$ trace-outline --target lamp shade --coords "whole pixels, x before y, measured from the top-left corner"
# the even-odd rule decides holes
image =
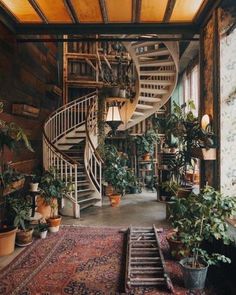
[[[121,119],[119,108],[119,106],[117,105],[111,105],[113,106],[109,106],[106,119],[106,123],[110,126],[113,132],[114,134],[119,125],[123,123]]]
[[[203,130],[207,130],[209,127],[211,123],[211,120],[209,115],[205,114],[205,116],[204,114],[201,120],[201,126]]]

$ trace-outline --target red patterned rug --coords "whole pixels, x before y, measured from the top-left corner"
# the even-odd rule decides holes
[[[116,228],[83,227],[63,226],[58,233],[49,235],[45,240],[37,239],[18,256],[0,273],[0,294],[37,295],[35,294],[50,295],[111,295],[122,294],[124,289],[125,261],[125,234]],[[177,262],[170,260],[168,252],[168,245],[165,238],[165,233],[161,233],[160,238],[161,245],[166,261],[166,265],[175,290],[174,294],[185,295],[186,291],[183,287],[183,282],[181,272]],[[165,295],[170,293],[153,289],[138,288],[130,292],[130,295],[153,294]],[[216,294],[211,292],[207,292],[207,294]]]

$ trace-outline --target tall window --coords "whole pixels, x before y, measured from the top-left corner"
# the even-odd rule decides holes
[[[183,93],[184,97],[184,103],[191,99],[192,100],[194,101],[196,108],[195,112],[194,110],[194,115],[197,116],[198,116],[199,103],[199,67],[200,66],[196,65],[188,72],[185,72],[184,76],[183,77],[183,85],[184,89]]]

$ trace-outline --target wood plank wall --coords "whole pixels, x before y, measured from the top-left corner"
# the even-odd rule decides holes
[[[43,123],[48,115],[61,104],[61,98],[47,91],[47,84],[53,84],[61,86],[61,82],[58,77],[58,62],[57,58],[59,51],[59,47],[54,43],[17,43],[16,38],[4,25],[0,23],[0,99],[4,104],[4,113],[0,114],[0,118],[7,121],[14,121],[25,130],[31,141],[35,152],[30,152],[23,147],[20,147],[16,154],[6,150],[6,160],[13,161],[15,167],[20,171],[29,173],[42,162],[42,129]],[[12,114],[12,103],[21,103],[30,105],[40,109],[39,118],[33,118],[22,116]]]

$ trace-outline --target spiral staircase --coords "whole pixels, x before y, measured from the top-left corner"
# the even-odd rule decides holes
[[[59,177],[69,184],[70,190],[67,195],[62,201],[61,214],[80,218],[80,211],[90,206],[102,206],[102,160],[96,150],[98,145],[97,136],[98,132],[97,127],[97,92],[92,93],[79,98],[61,107],[51,114],[45,123],[43,135],[43,154],[44,168],[48,169],[53,166],[57,169]],[[135,64],[137,73],[136,94],[135,99],[124,104],[121,109],[121,115],[124,123],[121,127],[123,130],[131,127],[141,122],[159,110],[168,100],[171,96],[176,86],[178,75],[178,44],[175,42],[160,42],[147,40],[142,42],[136,42],[124,43]]]

